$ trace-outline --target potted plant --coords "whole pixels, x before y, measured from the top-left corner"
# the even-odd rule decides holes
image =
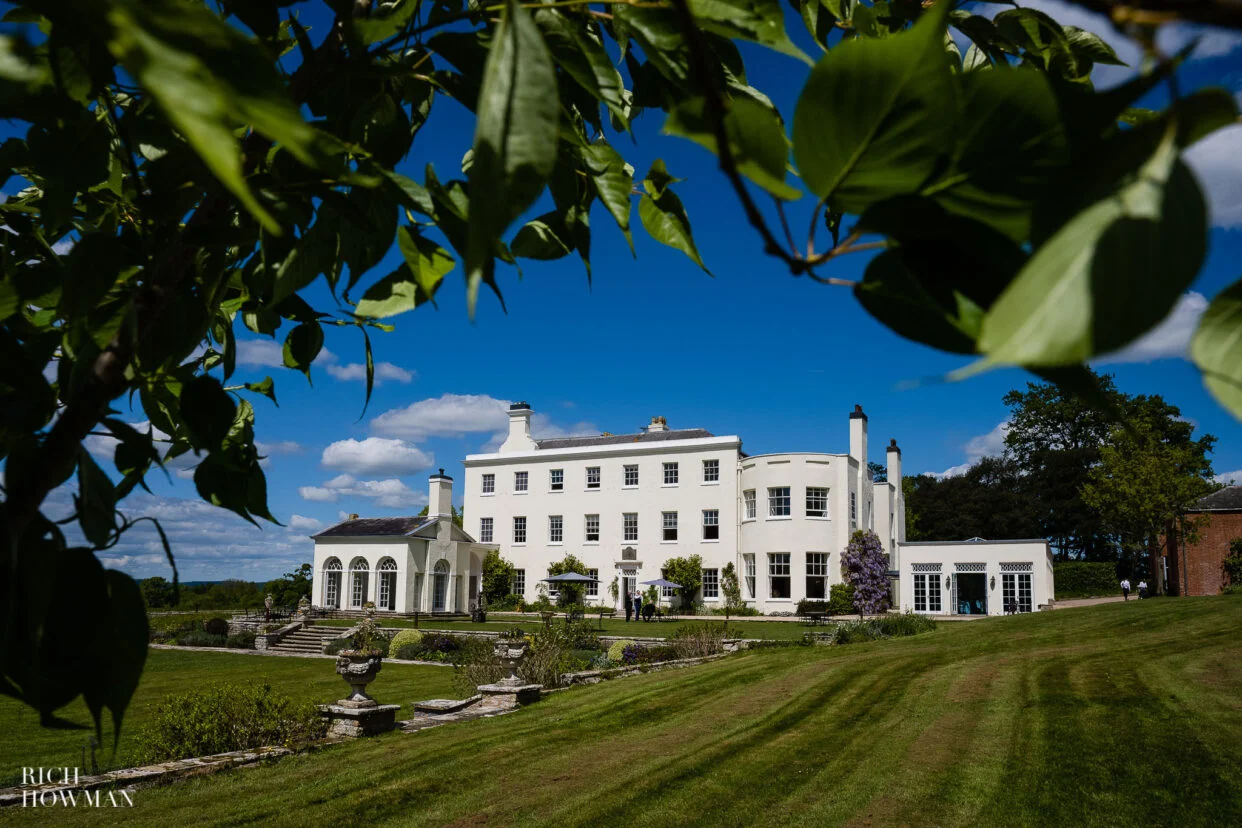
[[[374,681],[382,665],[383,654],[378,645],[385,637],[375,621],[373,604],[367,603],[368,615],[357,627],[350,643],[350,647],[338,653],[336,670],[351,688],[351,694],[342,701],[358,706],[368,706],[377,704],[366,692],[366,686]]]
[[[523,680],[518,676],[518,671],[527,651],[529,643],[520,627],[515,626],[499,634],[495,647],[494,653],[501,666],[508,671],[508,675],[498,683],[502,684],[516,686],[523,684]]]

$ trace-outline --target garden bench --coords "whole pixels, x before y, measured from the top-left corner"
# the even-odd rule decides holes
[[[804,615],[807,624],[814,626],[823,625],[827,619],[827,614],[823,612],[809,612]]]
[[[616,610],[612,608],[602,608],[598,610],[599,614],[599,627],[602,631],[602,622],[606,615],[611,621],[615,616]]]

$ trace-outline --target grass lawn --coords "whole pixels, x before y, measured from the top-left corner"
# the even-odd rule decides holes
[[[603,619],[601,628],[600,618],[587,615],[586,620],[604,636],[665,637],[683,625],[724,624],[724,617],[691,621],[635,622],[613,619]],[[740,637],[779,640],[800,640],[806,632],[823,630],[795,620],[776,622],[729,620],[729,629],[739,631]],[[420,618],[419,627],[424,629],[463,630],[502,630],[511,628],[515,623],[525,629],[534,631],[543,623],[537,619],[524,619],[518,622],[516,617],[511,621],[489,621],[484,623],[444,621]],[[380,619],[381,626],[391,628],[414,628],[414,622],[401,619]],[[358,622],[348,619],[329,619],[315,622],[316,626],[331,626],[350,627]],[[553,623],[564,624],[563,617],[558,617]]]
[[[334,672],[334,662],[326,659],[251,656],[227,653],[182,652],[152,649],[149,653],[142,680],[125,718],[116,761],[111,759],[112,737],[110,720],[105,712],[104,733],[105,749],[96,752],[101,769],[132,766],[137,732],[146,722],[149,706],[162,700],[164,696],[214,684],[264,682],[295,698],[327,702],[345,695],[348,688]],[[58,712],[61,717],[90,729],[60,730],[39,728],[37,713],[10,698],[0,697],[0,787],[20,783],[22,766],[82,767],[82,748],[94,732],[87,706],[79,699]],[[427,698],[451,696],[452,669],[387,663],[380,672],[386,702],[406,704]]]
[[[249,824],[410,825],[459,823],[515,825],[891,825],[1242,824],[1242,597],[1137,601],[962,624],[945,624],[925,636],[836,647],[755,651],[687,670],[657,673],[559,693],[513,715],[346,744],[254,770],[238,770],[173,786],[138,791],[135,809],[107,817],[130,825]],[[102,813],[21,813],[22,822],[99,823]],[[387,667],[373,689],[380,698],[410,696],[392,691]],[[12,740],[42,739],[39,732],[25,728]]]

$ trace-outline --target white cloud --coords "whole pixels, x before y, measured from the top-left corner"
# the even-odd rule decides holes
[[[949,468],[941,472],[928,472],[931,476],[943,479],[949,477],[962,476],[985,457],[1001,455],[1004,451],[1005,445],[1005,437],[1008,432],[1010,425],[1008,421],[1003,421],[986,434],[973,437],[961,446],[967,457],[966,462]]]
[[[294,441],[279,441],[270,443],[256,440],[255,443],[256,448],[261,455],[269,456],[293,454],[299,453],[303,451],[303,447],[298,443]]]
[[[237,349],[236,362],[240,365],[271,367],[283,367],[283,347],[281,343],[268,339],[238,339],[236,345]],[[317,356],[315,362],[322,365],[330,365],[337,361],[336,355],[324,347]]]
[[[1242,469],[1217,474],[1214,479],[1216,483],[1227,485],[1242,485]]]
[[[1242,145],[1242,125],[1232,125],[1215,132],[1186,150],[1183,157],[1196,176],[1205,194],[1209,206],[1210,220],[1213,226],[1232,228],[1242,228],[1242,164],[1237,156]]]
[[[377,433],[418,441],[430,437],[459,437],[471,434],[491,432],[491,436],[481,448],[483,452],[495,451],[507,436],[509,419],[507,413],[511,402],[486,395],[466,395],[446,394],[439,397],[419,401],[403,408],[392,409],[377,416],[369,426]],[[599,433],[599,427],[584,421],[565,426],[554,423],[548,415],[536,411],[532,418],[531,430],[534,437],[540,439],[582,435]]]
[[[415,372],[409,371],[389,362],[380,362],[374,364],[374,384],[378,385],[385,381],[393,381],[404,384],[411,383],[416,376]],[[346,381],[366,381],[365,365],[360,363],[352,363],[344,365],[338,365],[330,364],[326,366],[327,372],[337,380]]]
[[[428,498],[427,493],[413,491],[402,481],[395,478],[380,480],[358,480],[348,474],[342,474],[317,487],[309,486],[299,488],[299,493],[305,500],[319,502],[335,502],[342,497],[360,497],[374,499],[379,506],[394,509],[404,509],[426,505]]]
[[[297,532],[314,532],[324,527],[323,522],[317,519],[296,514],[290,516],[288,524],[290,530]]]
[[[321,461],[324,467],[343,471],[357,475],[411,475],[432,467],[435,458],[400,439],[369,437],[363,440],[350,439],[334,442],[324,449]]]
[[[1200,293],[1192,291],[1183,295],[1166,318],[1149,332],[1121,350],[1094,360],[1095,364],[1122,363],[1143,363],[1164,358],[1187,356],[1191,339],[1208,304],[1206,297]]]

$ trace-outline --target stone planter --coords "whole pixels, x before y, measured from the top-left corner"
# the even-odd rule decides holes
[[[519,668],[526,655],[529,644],[523,639],[510,639],[500,638],[495,642],[494,653],[496,658],[508,672],[508,676],[496,683],[503,686],[521,686],[525,683],[518,675]]]
[[[366,686],[374,681],[382,666],[382,657],[375,654],[344,651],[337,656],[336,670],[351,688],[351,694],[336,704],[349,707],[367,707],[374,706],[378,703],[366,694]]]

